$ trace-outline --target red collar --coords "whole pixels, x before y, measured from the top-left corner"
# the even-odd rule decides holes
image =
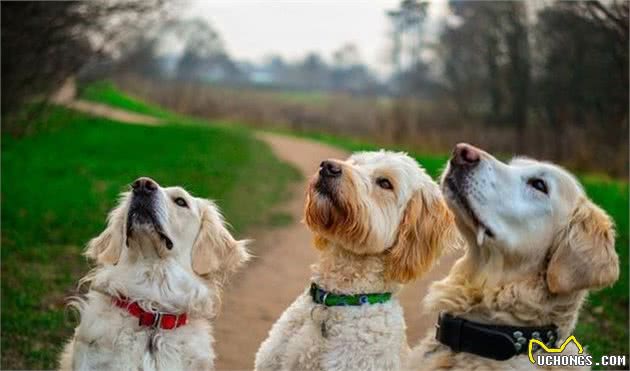
[[[187,314],[183,313],[178,315],[174,314],[159,312],[149,312],[142,309],[138,303],[130,301],[128,298],[122,296],[118,298],[113,298],[113,303],[117,306],[125,310],[135,317],[139,318],[139,325],[154,328],[159,328],[169,330],[185,325],[187,322]]]

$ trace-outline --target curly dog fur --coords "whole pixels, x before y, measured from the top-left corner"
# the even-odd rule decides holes
[[[454,243],[457,236],[452,215],[446,206],[438,187],[417,163],[405,154],[382,151],[355,154],[345,161],[332,160],[323,162],[319,173],[313,177],[307,193],[305,211],[305,222],[314,234],[314,243],[319,252],[319,261],[313,267],[312,281],[329,292],[344,294],[394,292],[393,300],[383,303],[358,306],[327,307],[314,303],[307,290],[284,312],[258,350],[255,367],[259,370],[342,370],[355,369],[372,370],[399,369],[403,358],[408,349],[402,308],[395,295],[403,284],[417,277],[430,268],[444,246]]]

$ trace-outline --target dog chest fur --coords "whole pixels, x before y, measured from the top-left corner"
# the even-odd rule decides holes
[[[86,370],[91,369],[109,369],[123,370],[128,369],[133,365],[143,365],[142,370],[197,369],[210,369],[215,358],[212,346],[211,327],[205,319],[191,319],[188,324],[173,330],[154,330],[138,325],[138,319],[129,315],[124,311],[114,306],[110,297],[92,292],[89,296],[84,308],[81,323],[76,329],[73,341],[67,345],[68,354],[73,348],[74,359],[69,360],[68,369]],[[62,359],[62,370],[64,365]]]
[[[371,370],[400,369],[401,354],[391,350],[402,349],[406,346],[405,327],[402,308],[396,298],[386,303],[360,306],[324,307],[313,302],[308,292],[305,292],[286,310],[271,330],[268,338],[261,346],[256,358],[256,364],[260,370],[280,369],[284,370],[295,369],[305,370],[316,369],[337,370],[360,369]],[[322,333],[322,322],[326,327],[326,338]]]

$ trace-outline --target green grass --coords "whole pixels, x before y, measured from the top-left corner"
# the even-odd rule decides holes
[[[171,120],[178,119],[177,115],[156,105],[145,102],[139,98],[133,97],[126,93],[122,93],[111,81],[100,81],[81,87],[78,95],[83,99],[101,103],[125,110],[147,115],[154,116],[162,119]]]
[[[70,336],[76,322],[65,308],[65,299],[74,292],[77,281],[90,268],[81,254],[84,244],[103,229],[107,212],[115,205],[118,193],[126,189],[131,181],[140,176],[150,176],[163,185],[182,185],[195,195],[216,199],[239,238],[247,226],[263,224],[278,225],[287,222],[287,216],[268,212],[270,206],[287,197],[289,183],[299,178],[298,171],[276,159],[267,145],[257,140],[245,129],[206,125],[173,125],[154,127],[126,125],[69,111],[61,108],[53,108],[41,114],[30,126],[38,128],[29,135],[18,138],[2,134],[2,171],[2,248],[1,252],[2,286],[2,357],[0,369],[48,369],[56,367],[56,359],[64,343]],[[101,98],[153,114],[155,108],[125,96],[102,92]]]
[[[621,272],[620,277],[615,286],[591,293],[585,305],[575,332],[577,338],[597,360],[602,355],[610,354],[619,355],[628,355],[629,325],[628,311],[629,299],[629,235],[629,190],[627,182],[616,180],[601,176],[584,174],[578,176],[590,198],[609,213],[615,221],[617,232],[616,247],[619,257]],[[317,140],[352,151],[367,150],[374,150],[380,148],[375,145],[357,140],[316,133],[301,133],[300,136]],[[449,157],[448,155],[423,154],[406,148],[428,172],[432,177],[437,178],[443,169]]]
[[[629,276],[629,236],[628,207],[629,209],[628,183],[592,176],[581,176],[580,179],[591,199],[607,211],[615,221],[617,231],[616,248],[619,255],[621,270],[619,280],[614,286],[595,292],[590,295],[580,318],[575,334],[587,347],[588,351],[598,358],[602,355],[607,354],[628,355],[628,342],[629,320],[628,316]]]

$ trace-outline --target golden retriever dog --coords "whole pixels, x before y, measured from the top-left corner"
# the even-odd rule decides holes
[[[79,310],[81,319],[72,339],[67,345],[61,357],[60,366],[61,370],[207,370],[213,368],[214,354],[211,322],[216,313],[221,285],[228,273],[233,271],[247,260],[248,256],[244,241],[236,241],[228,231],[216,205],[210,201],[193,197],[180,187],[162,187],[149,178],[141,178],[132,183],[132,191],[122,195],[119,205],[111,212],[106,229],[88,244],[86,255],[97,262],[97,267],[81,280],[90,284],[85,298],[76,300],[74,304]]]
[[[508,164],[502,163],[486,152],[466,144],[458,144],[443,176],[441,186],[449,207],[454,213],[457,226],[468,244],[465,255],[457,261],[446,278],[433,284],[425,300],[425,307],[440,314],[437,331],[428,335],[412,352],[407,361],[406,368],[420,370],[451,369],[485,369],[510,370],[535,368],[528,356],[529,339],[537,339],[552,348],[560,345],[574,330],[580,308],[589,290],[611,285],[618,279],[618,257],[614,249],[615,234],[612,219],[589,199],[574,176],[558,166],[525,158],[515,158]],[[575,351],[574,346],[566,349],[564,355]]]
[[[402,153],[382,151],[356,153],[345,161],[331,160],[322,162],[318,173],[313,177],[307,192],[305,208],[305,222],[314,234],[314,243],[320,254],[318,263],[314,265],[311,285],[280,317],[257,352],[255,366],[259,370],[389,370],[401,368],[401,357],[408,351],[403,311],[396,295],[403,284],[417,277],[430,268],[443,247],[456,238],[457,234],[453,218],[442,197],[438,186],[412,158]]]

